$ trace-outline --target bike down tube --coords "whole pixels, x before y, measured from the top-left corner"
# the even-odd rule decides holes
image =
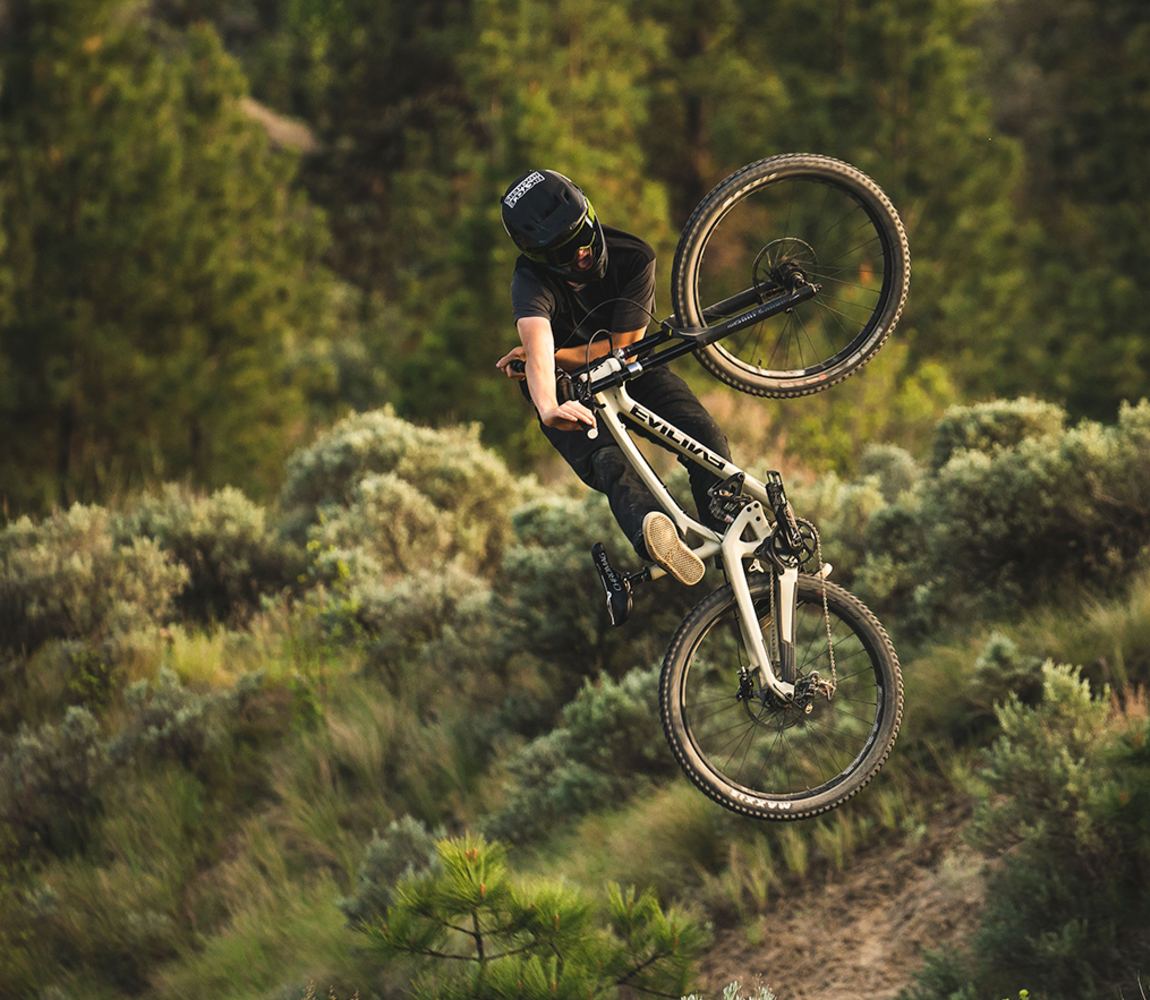
[[[631,399],[621,385],[599,392],[595,398],[599,418],[603,421],[641,479],[683,535],[692,534],[704,540],[704,544],[693,551],[704,561],[719,550],[720,535],[689,516],[676,502],[628,433],[621,420],[621,416],[628,416],[639,425],[643,421],[631,411],[636,409],[643,413],[648,413]],[[736,473],[738,469],[681,432],[662,424],[666,429],[661,435],[671,447],[704,465],[717,475],[726,476]],[[613,366],[617,370],[620,366],[616,358],[609,358],[601,367]],[[713,462],[708,462],[698,456],[703,452],[712,457]]]
[[[600,386],[595,396],[597,407],[616,441],[627,454],[644,482],[660,501],[682,532],[690,529],[703,538],[717,537],[677,507],[660,480],[622,426],[620,418],[625,418],[648,432],[661,437],[670,448],[721,478],[744,473],[743,489],[746,493],[769,507],[770,499],[766,485],[705,447],[633,400],[622,385]],[[615,357],[609,357],[594,368],[590,376],[593,383],[597,373],[602,381],[604,370],[622,374],[623,366]],[[629,368],[645,369],[650,366],[633,363]]]

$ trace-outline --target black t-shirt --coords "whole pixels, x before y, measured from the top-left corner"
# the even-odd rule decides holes
[[[530,317],[545,317],[551,322],[556,348],[586,345],[597,332],[622,333],[645,328],[652,319],[655,306],[655,253],[651,246],[639,238],[620,230],[603,226],[609,262],[603,279],[590,282],[577,289],[561,278],[544,270],[522,255],[518,258],[511,284],[512,307],[515,320]]]

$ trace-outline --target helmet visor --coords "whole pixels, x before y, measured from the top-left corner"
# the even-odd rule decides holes
[[[555,268],[577,271],[576,263],[583,255],[588,259],[588,268],[594,260],[594,250],[599,231],[593,207],[587,202],[587,214],[580,225],[569,235],[556,244],[545,249],[533,252],[524,251],[525,255],[530,259]],[[591,251],[590,255],[584,252]]]

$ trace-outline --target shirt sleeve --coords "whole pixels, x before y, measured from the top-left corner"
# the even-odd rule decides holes
[[[655,260],[651,258],[640,262],[631,276],[624,281],[619,294],[621,301],[616,304],[612,314],[611,333],[626,333],[640,329],[645,329],[654,317],[655,303]]]
[[[511,296],[514,321],[529,317],[540,317],[552,319],[556,311],[556,304],[554,295],[550,289],[527,271],[523,269],[517,269],[513,274],[511,285]]]

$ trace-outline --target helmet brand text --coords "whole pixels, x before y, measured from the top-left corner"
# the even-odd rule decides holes
[[[509,192],[506,195],[503,200],[505,205],[509,208],[513,208],[521,197],[536,185],[544,181],[545,177],[542,173],[535,171],[530,174],[526,177]]]

